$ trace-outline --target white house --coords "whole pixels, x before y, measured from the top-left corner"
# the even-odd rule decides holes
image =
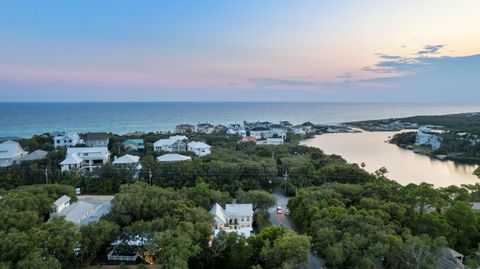
[[[99,203],[92,203],[84,201],[78,201],[74,203],[70,203],[71,199],[69,196],[64,195],[53,203],[53,207],[54,211],[51,215],[51,218],[60,217],[64,217],[66,221],[71,222],[78,226],[85,225],[91,222],[98,222],[101,217],[105,215],[110,211],[111,205],[110,201]]]
[[[231,134],[233,135],[235,134],[240,135],[244,137],[246,136],[246,131],[243,127],[242,125],[238,124],[232,124],[228,127],[227,132],[227,134]]]
[[[188,143],[188,151],[194,152],[196,155],[200,157],[209,155],[210,153],[211,155],[211,146],[208,145],[208,144],[201,142],[191,141],[193,142]]]
[[[287,134],[287,129],[283,126],[279,124],[272,124],[270,127],[270,133],[272,136],[273,137],[286,138]]]
[[[183,161],[187,161],[191,160],[191,157],[173,153],[174,154],[165,154],[161,156],[157,157],[157,161],[166,163],[170,163]]]
[[[153,144],[154,148],[154,151],[158,151],[177,152],[185,152],[187,149],[187,145],[185,141],[187,141],[188,137],[181,135],[177,135],[175,136],[171,136],[167,139],[161,139],[157,141]]]
[[[55,148],[67,148],[74,147],[75,145],[83,143],[77,133],[65,133],[67,134],[55,136],[53,139]]]
[[[292,127],[291,128],[292,132],[296,135],[305,135],[306,133],[306,131],[303,125],[296,125]]]
[[[14,141],[9,140],[2,143],[0,143],[0,167],[5,167],[10,166],[17,160],[27,155],[29,153],[25,151],[24,151],[20,144]]]
[[[67,150],[66,159],[60,163],[62,172],[69,171],[92,171],[96,168],[104,164],[109,162],[110,158],[110,153],[107,147],[94,147],[92,148],[87,147],[83,148],[68,148]]]
[[[214,233],[216,236],[220,231],[224,231],[228,233],[234,232],[238,234],[246,237],[250,236],[253,229],[252,227],[253,219],[253,204],[226,204],[225,210],[216,202],[211,209],[210,213],[213,217],[215,222]]]
[[[434,150],[438,149],[441,145],[443,141],[443,140],[440,136],[433,134],[431,130],[429,128],[425,127],[420,127],[417,132],[415,145],[425,145],[430,147]]]
[[[255,143],[258,145],[280,145],[284,144],[284,139],[282,138],[268,138],[264,140],[260,140]]]

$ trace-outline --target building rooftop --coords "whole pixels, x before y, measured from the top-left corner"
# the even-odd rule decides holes
[[[113,164],[135,164],[139,162],[140,157],[138,156],[136,156],[127,154],[120,157],[113,161]]]
[[[64,195],[62,196],[53,203],[55,207],[56,205],[57,207],[62,205],[71,200],[70,196]]]
[[[19,158],[17,161],[21,162],[24,161],[30,161],[43,159],[47,156],[48,152],[43,150],[37,150],[33,152],[32,152],[25,156]]]
[[[0,158],[12,158],[12,159],[18,156],[19,155],[23,155],[27,153],[23,149],[19,143],[14,141],[9,140],[2,143],[0,143]]]
[[[187,156],[185,156],[178,154],[164,154],[164,155],[157,157],[157,161],[162,162],[171,162],[184,161],[191,160],[191,157]]]
[[[193,142],[188,143],[188,146],[191,148],[197,149],[206,148],[210,148],[211,146],[203,142],[191,141]]]
[[[251,204],[226,204],[225,211],[227,215],[232,215],[230,214],[239,215],[244,215],[248,216],[249,215],[253,215],[253,205]]]
[[[92,133],[87,133],[86,135],[86,139],[91,141],[92,140],[107,140],[109,137],[108,133],[104,132],[96,132]]]

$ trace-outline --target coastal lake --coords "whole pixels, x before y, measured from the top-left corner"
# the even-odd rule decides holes
[[[410,150],[404,149],[392,144],[386,142],[390,137],[399,132],[363,132],[359,133],[336,133],[319,135],[314,138],[306,140],[300,144],[315,147],[322,149],[326,154],[336,154],[342,156],[347,162],[361,164],[362,162],[366,164],[365,170],[373,172],[383,166],[388,169],[387,177],[398,182],[403,185],[411,183],[419,184],[423,182],[431,183],[437,187],[445,187],[451,185],[474,184],[480,181],[477,177],[472,174],[476,167],[475,165],[468,165],[458,164],[452,161],[445,161],[433,159],[427,156],[417,154]]]

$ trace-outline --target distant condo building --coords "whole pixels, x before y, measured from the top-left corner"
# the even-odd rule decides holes
[[[177,125],[175,129],[175,132],[179,134],[184,134],[195,133],[196,131],[196,126],[188,124],[179,124],[181,125]]]

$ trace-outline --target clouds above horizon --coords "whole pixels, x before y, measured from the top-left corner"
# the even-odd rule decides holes
[[[33,0],[5,2],[0,11],[0,101],[130,100],[247,101],[436,101],[480,100],[478,75],[479,70],[480,18],[477,13],[480,8],[480,2],[472,0],[457,4],[447,0],[403,1],[392,2],[372,0],[367,4],[362,1],[350,0],[341,1],[307,0],[300,4],[285,0],[245,1],[240,2],[196,1],[168,1],[135,3],[111,0],[92,3],[76,0],[65,2],[45,1],[40,5]]]

